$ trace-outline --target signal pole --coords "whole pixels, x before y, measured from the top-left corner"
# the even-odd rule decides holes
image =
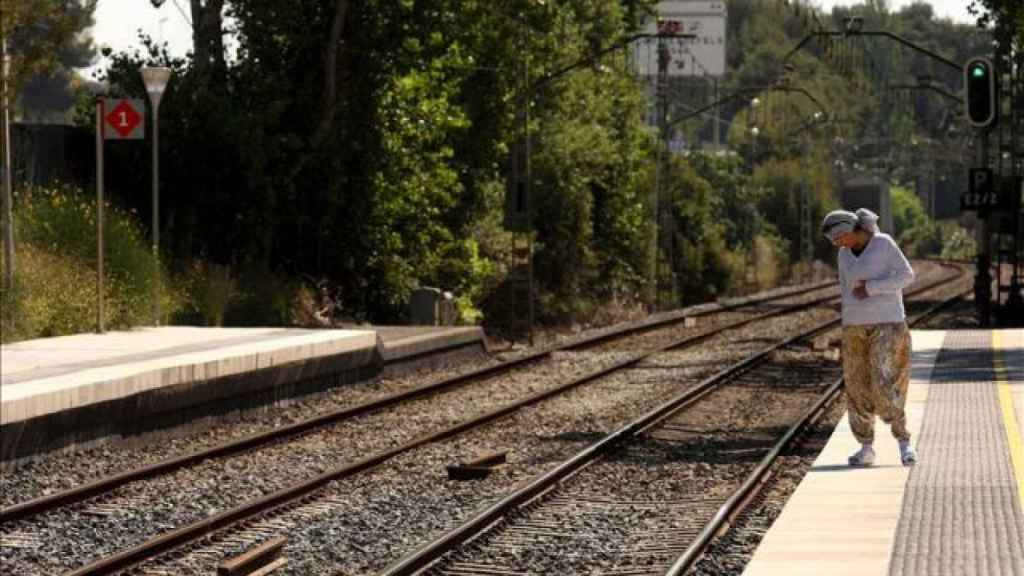
[[[671,58],[667,38],[659,36],[657,46],[658,70],[656,91],[657,137],[655,161],[655,182],[651,200],[652,220],[654,228],[651,241],[652,255],[651,284],[653,291],[651,302],[651,312],[659,311],[661,302],[660,278],[661,262],[660,254],[662,225],[661,186],[663,178],[663,148],[667,142],[667,104],[668,68]]]
[[[990,165],[990,129],[997,122],[999,113],[996,92],[997,83],[992,62],[986,58],[978,57],[970,60],[963,69],[965,92],[965,111],[968,122],[978,130],[981,140],[979,167],[987,169]],[[991,233],[989,207],[978,207],[978,222],[976,230],[977,258],[977,270],[975,278],[974,290],[975,304],[981,326],[989,326],[991,322],[992,304],[992,278],[990,272],[992,262],[991,251]],[[990,193],[994,193],[996,187],[989,181]]]
[[[530,66],[529,55],[530,42],[529,29],[524,18],[523,23],[523,64],[522,71],[523,75],[524,99],[523,113],[524,181],[525,210],[528,215],[532,214],[531,179],[530,110],[530,95],[528,91],[530,79]],[[526,234],[527,242],[528,326],[528,342],[531,348],[535,345],[534,276],[534,251],[533,238],[534,232],[532,225]]]
[[[805,264],[802,281],[813,282],[813,242],[811,237],[813,228],[811,220],[811,209],[809,188],[807,180],[807,155],[811,153],[806,134],[802,134],[801,139],[802,152],[800,162],[801,170],[800,193],[800,238],[799,242],[800,248],[800,261]]]
[[[992,278],[990,273],[991,263],[991,233],[988,215],[979,211],[976,230],[977,262],[974,289],[975,304],[981,326],[989,326],[991,322],[992,302]],[[979,165],[985,167],[989,166],[989,135],[986,130],[982,135],[982,142]]]

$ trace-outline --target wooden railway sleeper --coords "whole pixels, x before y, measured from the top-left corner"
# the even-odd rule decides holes
[[[287,538],[283,536],[277,536],[237,556],[225,560],[218,565],[217,572],[218,576],[248,576],[275,562],[281,558],[284,547],[287,542]]]

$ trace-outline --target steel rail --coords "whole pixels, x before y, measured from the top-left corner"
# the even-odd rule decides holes
[[[768,297],[750,301],[743,300],[739,302],[723,305],[719,308],[704,310],[695,313],[679,315],[669,313],[666,318],[658,318],[652,321],[645,320],[634,326],[625,326],[620,330],[610,333],[602,333],[589,336],[579,342],[568,342],[558,350],[574,350],[588,346],[599,344],[619,337],[653,330],[664,326],[682,322],[688,317],[695,318],[735,309],[779,300],[793,296],[798,296],[838,285],[837,281],[826,281],[777,297]],[[831,298],[822,298],[807,305],[816,305]],[[795,304],[792,309],[798,309],[806,304]]]
[[[681,409],[698,400],[727,378],[745,370],[771,353],[794,342],[814,335],[836,324],[837,320],[832,319],[765,349],[720,371],[686,391],[672,398],[599,441],[589,446],[558,466],[478,514],[466,522],[396,562],[381,572],[377,576],[408,576],[425,568],[447,552],[470,539],[515,508],[519,507],[534,499],[606,453],[626,439],[654,425]]]
[[[676,396],[581,451],[555,468],[537,478],[438,538],[424,545],[386,568],[377,576],[408,576],[420,572],[438,560],[446,553],[476,536],[511,511],[530,502],[609,451],[630,436],[645,430],[700,399],[732,375],[742,372],[759,362],[776,350],[786,347],[795,342],[809,338],[840,323],[841,319],[832,319],[774,345],[722,370],[688,390]],[[957,280],[963,276],[964,270],[958,266],[955,273],[909,292],[907,296],[916,295]]]
[[[772,317],[813,307],[840,297],[833,295],[767,312],[750,318],[739,320],[703,333],[683,338],[647,351],[636,353],[625,359],[471,419],[425,435],[399,446],[367,457],[357,462],[333,469],[216,515],[161,535],[131,548],[92,562],[85,566],[67,573],[67,576],[91,576],[108,574],[131,567],[168,551],[199,539],[212,532],[261,514],[270,514],[299,500],[311,497],[312,493],[329,483],[371,469],[399,455],[424,445],[441,441],[513,414],[521,409],[638,363],[653,355],[671,350],[694,345],[718,334]],[[605,339],[607,335],[596,335],[594,341]],[[540,351],[534,354],[539,357],[552,351]],[[483,371],[494,371],[496,367],[490,367]],[[578,342],[569,346],[579,346]]]
[[[0,509],[0,524],[20,520],[97,496],[127,484],[167,474],[212,458],[218,458],[288,439],[318,428],[333,424],[413,399],[433,394],[477,380],[497,375],[544,360],[556,352],[580,349],[643,332],[651,331],[682,322],[687,318],[701,317],[805,294],[837,285],[833,280],[769,297],[745,300],[691,313],[674,315],[643,322],[534,351],[523,356],[432,383],[337,410],[278,428],[251,435],[216,446],[116,474],[79,486],[12,505]]]
[[[779,457],[799,432],[812,423],[819,415],[825,411],[838,396],[843,387],[844,379],[841,377],[835,381],[815,404],[805,412],[804,416],[792,426],[787,431],[761,461],[744,482],[720,508],[690,546],[684,551],[664,574],[664,576],[683,576],[696,562],[700,558],[717,535],[727,528],[743,509],[765,486],[771,469]],[[916,317],[910,324],[916,325],[931,317],[972,291],[972,288],[955,295],[933,306]]]
[[[796,436],[801,431],[819,417],[838,396],[843,387],[843,378],[838,378],[825,392],[777,442],[745,481],[719,509],[711,520],[698,535],[694,542],[672,565],[664,574],[668,576],[681,576],[698,560],[717,534],[731,523],[745,504],[751,501],[756,492],[765,485],[769,471],[783,451]]]

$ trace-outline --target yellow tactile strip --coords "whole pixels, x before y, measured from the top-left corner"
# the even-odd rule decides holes
[[[932,375],[922,430],[917,443],[920,462],[909,477],[889,571],[891,576],[944,575],[1024,575],[1024,514],[1018,504],[1017,488],[1004,421],[999,402],[996,371],[990,331],[949,331]]]
[[[993,335],[994,361],[1000,408],[1002,413],[1009,451],[1016,482],[1018,501],[1021,510],[1024,511],[1024,437],[1024,430],[1020,425],[1024,415],[1016,412],[1014,404],[1014,387],[1024,387],[1024,330],[1003,332],[997,330]]]

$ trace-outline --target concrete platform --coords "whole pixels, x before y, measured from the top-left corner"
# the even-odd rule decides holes
[[[914,469],[901,466],[897,446],[886,425],[876,421],[875,449],[879,460],[873,468],[851,469],[845,459],[859,448],[844,418],[762,542],[743,574],[747,576],[792,575],[1024,575],[1024,330],[981,331],[913,331],[913,372],[907,404],[908,425],[920,459]]]
[[[375,376],[387,366],[463,349],[486,351],[482,330],[476,327],[370,327],[340,330],[307,330],[303,329],[162,327],[34,340],[0,347],[0,462],[10,462],[49,450],[199,423],[225,414],[240,413]]]
[[[386,365],[393,365],[414,362],[429,356],[434,356],[463,348],[467,348],[486,351],[484,332],[480,327],[450,327],[444,328],[424,326],[374,326],[370,328],[378,334],[381,344],[381,356]]]

